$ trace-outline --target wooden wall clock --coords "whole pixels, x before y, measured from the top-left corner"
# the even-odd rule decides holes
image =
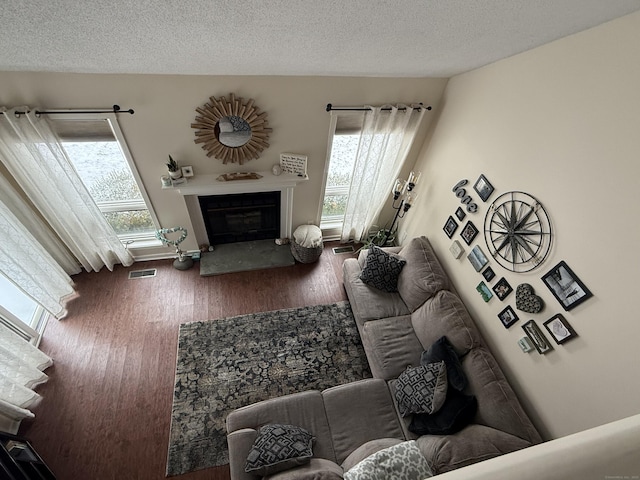
[[[262,151],[269,146],[268,139],[272,129],[267,127],[267,112],[261,112],[251,98],[246,103],[242,97],[236,97],[232,92],[227,100],[224,96],[217,99],[213,96],[202,106],[196,109],[198,114],[190,127],[195,128],[195,143],[200,145],[207,152],[207,156],[222,160],[223,164],[232,163],[242,164],[246,161],[259,158]]]
[[[489,252],[501,266],[514,272],[521,273],[530,271],[542,264],[549,254],[552,243],[552,229],[550,219],[542,204],[534,197],[524,192],[512,191],[499,196],[488,209],[484,223],[485,239]]]

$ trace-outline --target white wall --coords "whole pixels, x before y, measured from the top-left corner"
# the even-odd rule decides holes
[[[279,154],[284,152],[305,154],[309,157],[308,172],[310,181],[297,188],[294,197],[294,226],[316,220],[326,157],[329,117],[325,109],[327,102],[336,106],[409,102],[422,102],[433,105],[436,111],[447,79],[416,79],[317,77],[248,77],[125,75],[91,75],[0,72],[0,105],[27,105],[50,109],[63,108],[108,108],[117,103],[124,109],[134,108],[135,115],[119,115],[119,121],[155,210],[163,227],[182,226],[192,231],[184,201],[176,192],[160,189],[160,176],[166,172],[165,164],[170,153],[181,165],[193,165],[196,175],[243,171],[266,171],[279,161]],[[245,99],[253,98],[257,107],[268,113],[268,123],[272,130],[269,149],[264,150],[260,159],[251,161],[242,166],[235,164],[222,165],[221,161],[207,157],[206,152],[194,143],[194,131],[190,126],[196,115],[195,109],[207,102],[210,96],[227,96],[231,92]],[[188,249],[198,248],[191,234],[182,246]],[[426,113],[423,128],[425,133],[434,113]]]
[[[426,143],[416,166],[424,172],[418,203],[402,224],[408,238],[422,234],[429,237],[467,305],[538,427],[547,438],[556,438],[640,412],[640,383],[637,379],[640,323],[635,305],[639,267],[638,241],[640,237],[638,181],[640,174],[640,12],[451,79],[448,84],[431,141]],[[470,248],[455,234],[466,249],[465,256],[456,261],[449,252],[451,242],[441,228],[460,204],[451,189],[460,179],[468,179],[471,185],[484,173],[497,189],[487,203],[482,203],[470,186],[473,198],[481,205],[478,213],[466,216],[482,229],[488,205],[500,194],[512,190],[521,190],[536,196],[550,213],[555,231],[555,244],[550,256],[540,268],[529,274],[515,274],[490,261],[498,279],[504,275],[514,288],[521,283],[530,283],[547,304],[543,312],[533,315],[517,311],[521,320],[507,331],[495,315],[509,303],[515,308],[515,293],[502,302],[495,297],[486,304],[474,288],[483,279],[465,258]],[[520,325],[532,318],[540,325],[557,313],[562,313],[579,335],[545,355],[522,353],[516,343],[524,333]],[[561,260],[565,260],[595,296],[569,312],[564,311],[539,278]],[[478,244],[488,253],[481,233],[472,246]]]

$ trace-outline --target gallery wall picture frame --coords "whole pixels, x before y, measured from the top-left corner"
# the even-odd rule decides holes
[[[466,217],[466,214],[464,210],[460,207],[458,207],[455,213],[456,217],[461,221]]]
[[[466,244],[470,246],[473,241],[478,234],[478,230],[475,226],[472,221],[469,220],[463,229],[460,234]]]
[[[453,234],[454,234],[458,227],[458,224],[453,217],[454,216],[449,216],[443,228],[444,232],[447,234],[448,238],[452,238]]]
[[[560,345],[573,338],[578,336],[575,331],[561,314],[558,314],[543,323],[544,326],[557,344]]]
[[[493,297],[493,293],[491,291],[484,282],[480,282],[477,286],[476,289],[480,294],[485,302],[489,302],[489,300]]]
[[[180,168],[184,177],[193,177],[194,175],[193,167],[191,166],[185,166]]]
[[[519,318],[516,313],[511,306],[508,306],[498,313],[498,317],[502,323],[505,328],[509,328],[519,320]]]
[[[525,332],[534,345],[539,354],[545,354],[553,349],[553,348],[544,335],[534,320],[528,320],[522,327]]]
[[[495,273],[491,267],[487,267],[482,273],[483,276],[486,281],[490,281],[495,277]]]
[[[476,271],[479,272],[488,262],[488,261],[484,253],[480,247],[476,245],[468,255],[467,257],[470,262]]]
[[[485,203],[493,192],[495,188],[491,184],[482,173],[474,185],[474,189],[478,194]]]
[[[502,301],[513,291],[513,289],[506,279],[507,278],[502,277],[492,288],[498,298]]]
[[[565,261],[561,261],[547,273],[542,277],[542,281],[549,289],[554,296],[560,303],[565,311],[569,311],[581,304],[594,295],[570,268]]]
[[[458,240],[454,240],[451,246],[450,247],[450,251],[455,259],[459,259],[462,255],[464,252],[464,248],[463,248]]]

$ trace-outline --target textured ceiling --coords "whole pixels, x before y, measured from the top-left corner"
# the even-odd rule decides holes
[[[235,0],[0,0],[0,71],[46,71],[100,73],[202,74],[213,75],[315,75],[425,77],[448,77],[498,60],[597,25],[640,9],[639,0]]]

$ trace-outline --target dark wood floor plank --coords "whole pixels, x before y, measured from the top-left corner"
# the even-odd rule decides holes
[[[341,263],[350,255],[334,255],[330,248],[338,243],[327,243],[319,262],[259,271],[200,277],[198,265],[187,271],[175,271],[170,260],[138,263],[128,268],[117,266],[113,272],[83,273],[74,277],[79,296],[68,304],[68,317],[61,321],[51,320],[40,348],[54,358],[54,366],[48,370],[49,382],[37,388],[44,398],[34,409],[36,420],[22,423],[20,434],[29,438],[60,480],[73,479],[102,479],[151,480],[165,478],[177,345],[178,328],[181,323],[210,320],[249,313],[330,303],[346,300],[341,277]],[[228,466],[223,466],[171,477],[176,480],[229,480]],[[128,271],[156,267],[156,277],[128,280]]]

